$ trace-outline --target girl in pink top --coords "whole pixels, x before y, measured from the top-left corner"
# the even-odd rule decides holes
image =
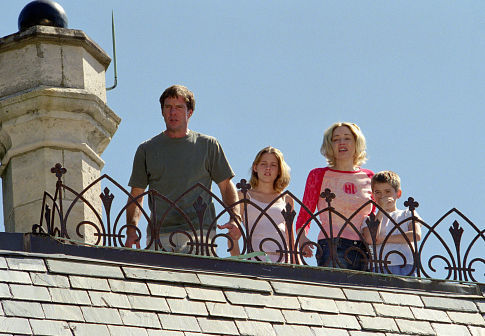
[[[286,257],[283,251],[289,251],[288,238],[288,234],[286,230],[286,226],[282,211],[293,211],[293,198],[286,194],[281,194],[288,185],[290,180],[289,168],[285,161],[282,153],[278,149],[269,146],[264,148],[257,154],[251,167],[251,177],[249,182],[251,189],[246,192],[247,203],[241,203],[241,207],[240,212],[246,225],[246,230],[249,252],[256,251],[260,251],[265,252],[271,262],[290,262],[290,256]],[[239,199],[244,199],[244,193],[239,191]],[[260,260],[266,260],[266,258],[256,257]],[[288,203],[290,208],[286,209]]]
[[[371,197],[371,179],[374,172],[359,167],[366,161],[366,147],[364,135],[356,124],[344,122],[334,124],[325,131],[321,152],[327,159],[328,167],[313,169],[308,176],[304,193],[303,202],[310,212],[301,207],[296,226],[297,233],[303,227],[305,231],[299,239],[301,249],[307,257],[313,254],[312,250],[313,246],[306,236],[311,222],[316,220],[312,215],[317,207],[319,211],[328,207],[327,201],[331,201],[331,205],[335,212],[330,215],[328,211],[321,212],[318,217],[322,227],[319,233],[318,240],[319,250],[316,255],[318,266],[333,266],[350,269],[361,270],[365,269],[365,246],[361,239],[359,232],[364,219],[373,209],[371,204],[364,205]]]

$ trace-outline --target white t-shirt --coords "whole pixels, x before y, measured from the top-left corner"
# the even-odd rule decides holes
[[[404,255],[406,264],[414,264],[413,254],[408,243],[389,243],[387,242],[383,248],[381,244],[376,244],[376,248],[377,254],[376,258],[386,260],[390,262],[389,266],[393,266],[402,265],[404,261],[400,255],[394,252],[392,253],[386,258],[387,253],[393,251],[398,251]],[[394,220],[396,224],[400,226],[403,232],[405,232],[412,229],[412,223],[411,218],[412,214],[410,210],[399,210],[399,209],[388,214]],[[386,237],[396,225],[385,215],[384,215],[381,222],[381,230],[385,230]],[[392,235],[402,235],[398,228],[393,231]],[[415,246],[413,240],[411,237],[410,242],[413,247]],[[367,223],[364,221],[362,228],[367,227]],[[421,219],[416,211],[414,213],[416,217]],[[381,249],[383,249],[381,258]]]

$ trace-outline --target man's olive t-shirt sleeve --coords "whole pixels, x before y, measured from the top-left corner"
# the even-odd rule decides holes
[[[211,167],[210,172],[211,178],[216,184],[231,178],[235,175],[229,163],[221,146],[217,140],[213,137],[213,144],[210,148],[210,153],[209,153],[211,160]]]
[[[133,163],[132,173],[128,185],[132,187],[145,189],[148,185],[149,177],[147,173],[146,162],[146,152],[142,143],[136,151]]]

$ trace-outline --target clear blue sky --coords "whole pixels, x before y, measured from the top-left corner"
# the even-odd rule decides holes
[[[189,128],[218,137],[236,174],[236,180],[248,177],[249,167],[257,151],[268,144],[281,149],[292,169],[291,191],[301,198],[308,170],[327,165],[319,152],[324,130],[336,121],[351,121],[360,125],[367,139],[369,161],[363,166],[374,171],[392,169],[401,175],[403,187],[403,201],[410,195],[420,202],[419,212],[426,221],[433,223],[452,207],[457,207],[482,229],[485,221],[485,131],[485,2],[481,1],[224,1],[169,1],[59,0],[69,17],[69,28],[82,30],[111,55],[111,10],[116,17],[119,87],[108,93],[108,105],[123,119],[119,129],[102,157],[107,162],[103,171],[126,185],[130,174],[133,155],[139,143],[163,130],[158,98],[164,89],[174,83],[186,85],[195,93],[197,104]],[[28,1],[2,0],[0,15],[0,37],[16,32],[18,15]],[[107,73],[107,84],[112,85],[112,66]]]

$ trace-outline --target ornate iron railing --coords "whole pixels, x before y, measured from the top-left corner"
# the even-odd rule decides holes
[[[355,249],[361,255],[368,271],[381,272],[389,271],[390,256],[398,255],[403,265],[412,264],[414,268],[408,273],[427,278],[439,278],[463,281],[484,282],[485,259],[481,257],[485,244],[485,230],[479,228],[457,209],[451,209],[436,222],[430,225],[415,214],[415,210],[419,205],[411,196],[404,204],[413,215],[397,223],[371,199],[347,218],[331,205],[335,196],[328,188],[321,195],[328,207],[313,213],[291,192],[286,191],[263,208],[246,196],[250,187],[243,178],[237,185],[244,197],[232,205],[225,205],[219,197],[200,184],[195,185],[175,200],[171,200],[153,190],[148,190],[134,199],[125,188],[107,175],[102,175],[79,193],[63,183],[62,178],[67,171],[59,163],[50,170],[58,177],[54,195],[44,192],[40,223],[33,226],[33,233],[42,233],[83,243],[88,242],[95,245],[121,247],[125,246],[126,232],[129,227],[135,229],[140,240],[146,239],[145,249],[171,252],[174,245],[172,239],[176,234],[186,237],[191,254],[219,257],[226,257],[237,244],[241,255],[250,255],[253,260],[266,261],[265,252],[272,255],[272,261],[308,265],[313,259],[305,257],[302,251],[306,246],[312,246],[319,257],[323,252],[315,237],[321,232],[329,241],[330,259],[328,266],[341,267],[340,261],[336,256],[336,244],[345,229],[354,232],[364,241],[360,228],[361,223],[353,223],[354,216],[361,210],[372,204],[395,225],[384,239],[381,246],[376,244],[378,221],[372,213],[366,221],[372,241],[362,249],[351,247],[345,254]],[[294,228],[295,211],[288,202],[282,213],[284,220],[284,231],[267,212],[274,203],[288,196],[294,199],[294,204],[308,213],[309,218],[297,233]],[[204,214],[209,206],[200,195],[193,205],[197,218],[190,218],[178,204],[190,191],[208,195],[221,209],[210,223],[204,222]],[[104,213],[89,201],[87,195],[103,183],[110,183],[129,201],[121,206],[121,210],[113,216],[112,208],[115,197],[107,186],[99,195]],[[187,230],[176,230],[168,234],[168,244],[160,239],[160,230],[169,211],[176,211],[181,217]],[[125,224],[124,216],[131,203],[139,208],[147,226],[147,233],[145,237],[139,227]],[[392,234],[401,234],[412,253],[413,261],[407,260],[401,252],[384,248]],[[236,243],[226,232],[217,229],[216,223],[225,217],[235,219],[242,235]],[[160,219],[155,212],[150,215],[138,204],[138,200],[148,194],[155,204],[166,204],[167,208]],[[320,219],[323,213],[332,224],[332,217],[340,217],[344,222],[339,231],[326,231]],[[263,218],[271,228],[266,230],[274,233],[260,240],[254,237]],[[254,223],[247,223],[249,205],[260,212]],[[412,223],[413,233],[411,238],[405,235],[403,226]],[[75,218],[75,209],[82,205],[87,215]],[[240,207],[243,220],[238,220],[231,210],[235,207]],[[305,229],[312,223],[313,227],[308,236],[309,240],[304,239]],[[418,224],[422,232],[420,241],[415,229]],[[465,235],[465,226],[468,230]]]

